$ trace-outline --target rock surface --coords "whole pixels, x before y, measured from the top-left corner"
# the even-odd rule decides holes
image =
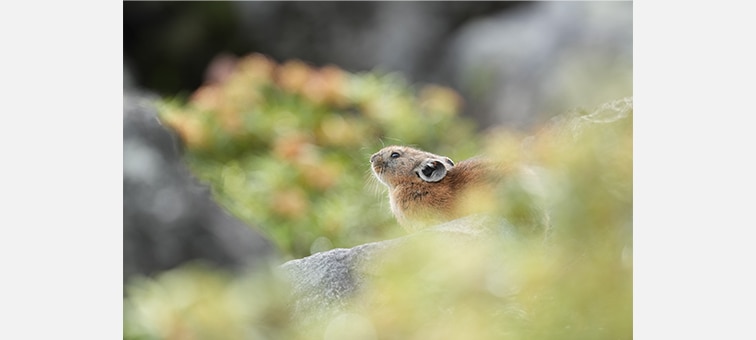
[[[272,248],[269,242],[243,222],[230,215],[213,201],[208,187],[199,183],[183,162],[181,156],[181,146],[175,136],[158,121],[153,103],[157,97],[125,90],[124,94],[123,141],[124,172],[123,193],[123,217],[124,255],[123,270],[124,282],[134,275],[150,275],[176,267],[188,261],[203,260],[211,265],[231,269],[239,269],[253,265],[258,260],[272,253]]]
[[[463,249],[473,244],[496,237],[506,240],[514,238],[514,229],[508,222],[485,216],[470,216],[455,220],[396,239],[364,244],[348,249],[335,249],[315,254],[305,258],[288,261],[281,266],[291,281],[293,302],[292,306],[294,319],[306,323],[322,320],[349,307],[351,298],[355,296],[379,273],[382,263],[393,254],[400,252],[416,242],[427,243],[440,240],[452,250]]]

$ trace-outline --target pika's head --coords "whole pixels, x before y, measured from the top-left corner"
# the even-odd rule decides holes
[[[404,146],[389,146],[380,150],[371,156],[370,161],[372,170],[377,179],[391,189],[403,183],[418,182],[424,182],[429,183],[441,181],[446,175],[448,171],[454,167],[454,163],[450,158]]]

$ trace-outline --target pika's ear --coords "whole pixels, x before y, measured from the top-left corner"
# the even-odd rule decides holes
[[[448,157],[445,157],[444,159],[446,163],[447,164],[452,167],[455,165],[453,161]]]
[[[425,160],[416,170],[417,175],[423,180],[427,182],[438,182],[444,178],[447,172],[447,168],[441,161],[437,160]]]

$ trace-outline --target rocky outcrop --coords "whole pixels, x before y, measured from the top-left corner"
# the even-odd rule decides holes
[[[515,239],[514,228],[505,221],[488,216],[476,215],[458,219],[396,239],[364,244],[348,249],[334,249],[284,263],[281,267],[290,279],[293,300],[292,309],[294,319],[306,323],[323,320],[350,307],[351,299],[360,293],[363,289],[371,284],[371,280],[380,275],[383,265],[393,256],[413,247],[419,243],[441,245],[449,249],[438,249],[443,252],[456,252],[460,249],[473,249],[493,239],[504,241]]]
[[[158,121],[154,103],[157,97],[147,94],[137,94],[128,90],[124,95],[123,138],[124,175],[123,180],[123,270],[124,282],[135,275],[150,275],[176,267],[188,261],[205,261],[215,266],[229,269],[249,267],[262,258],[272,253],[272,245],[248,225],[232,216],[213,201],[208,187],[199,183],[181,159],[182,150],[177,138]]]

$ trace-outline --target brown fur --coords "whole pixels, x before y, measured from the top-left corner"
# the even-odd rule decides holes
[[[376,178],[388,187],[392,211],[400,224],[410,231],[434,224],[454,219],[477,212],[476,206],[482,208],[487,205],[481,200],[489,200],[490,196],[486,196],[496,182],[492,165],[481,158],[472,158],[454,165],[449,158],[404,146],[388,146],[371,156],[371,167]],[[417,169],[430,160],[437,160],[446,167],[446,175],[437,182],[424,181],[417,173]],[[399,153],[399,157],[395,158],[390,157],[393,152]]]

